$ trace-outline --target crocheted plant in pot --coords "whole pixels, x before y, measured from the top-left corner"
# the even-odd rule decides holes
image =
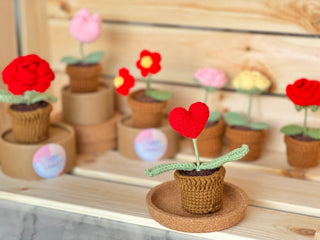
[[[32,54],[33,55],[22,56],[15,59],[2,71],[3,82],[8,85],[9,92],[0,89],[0,101],[8,103],[11,103],[7,110],[10,116],[13,134],[16,141],[22,143],[36,143],[48,138],[48,131],[50,123],[49,116],[53,106],[48,101],[56,101],[55,97],[44,92],[50,85],[55,76],[48,63],[36,55]]]
[[[103,58],[104,53],[100,51],[93,52],[86,55],[83,48],[85,43],[89,43],[93,42],[100,36],[102,29],[102,22],[100,17],[98,13],[91,14],[88,9],[84,8],[77,12],[70,22],[69,29],[70,33],[74,38],[80,42],[79,48],[81,57],[66,56],[61,59],[62,62],[67,63],[66,72],[69,76],[70,80],[70,88],[71,92],[93,92],[98,90],[99,84],[99,77],[101,73],[102,69],[101,64],[98,62]]]
[[[143,89],[135,91],[128,96],[128,103],[132,111],[132,118],[134,126],[138,128],[153,128],[161,126],[161,123],[163,119],[163,112],[167,102],[173,95],[173,93],[163,90],[155,90],[151,88],[151,80],[152,74],[158,73],[161,69],[160,63],[161,59],[161,55],[156,52],[151,52],[147,50],[143,50],[140,54],[140,58],[136,63],[137,68],[139,69],[142,76],[148,78],[145,80],[146,84],[146,89]],[[129,92],[124,90],[130,85],[134,85],[134,79],[126,68],[120,68],[118,76],[114,79],[114,83],[117,92],[123,95],[127,95]]]
[[[320,128],[307,128],[307,118],[308,110],[314,112],[318,110],[320,105],[320,82],[316,80],[309,80],[304,78],[296,80],[293,84],[289,84],[286,88],[286,93],[288,97],[294,104],[297,111],[304,111],[304,118],[303,125],[301,126],[294,124],[288,125],[281,128],[281,132],[285,134],[285,139],[288,163],[294,167],[303,168],[315,167],[318,163],[318,158],[320,146]]]
[[[194,214],[202,214],[211,213],[219,210],[222,206],[223,188],[225,169],[222,165],[226,162],[237,160],[239,159],[248,153],[248,146],[244,145],[240,148],[236,149],[225,155],[208,162],[200,163],[197,145],[197,138],[207,123],[209,116],[209,110],[207,105],[201,102],[196,102],[190,106],[188,111],[182,107],[174,108],[169,115],[169,123],[177,132],[186,137],[191,138],[193,142],[196,159],[196,163],[171,163],[158,165],[145,171],[146,175],[151,177],[171,170],[175,170],[174,175],[175,181],[181,192],[182,207],[187,211]]]
[[[229,141],[229,149],[235,149],[243,144],[247,144],[250,149],[250,153],[240,160],[250,161],[258,159],[261,155],[262,145],[266,135],[266,131],[269,127],[268,123],[260,122],[251,122],[251,108],[252,104],[253,96],[266,92],[270,88],[271,84],[270,80],[259,72],[246,70],[240,73],[235,77],[233,81],[233,85],[237,91],[249,95],[249,100],[248,109],[246,117],[241,114],[237,112],[229,112],[225,114],[224,119],[228,125],[226,129],[226,136]]]
[[[205,157],[213,157],[218,155],[221,153],[223,144],[223,138],[225,126],[224,122],[219,111],[210,111],[208,120],[203,130],[197,139],[199,155]],[[213,93],[216,89],[220,89],[226,85],[227,81],[224,72],[220,70],[212,68],[203,68],[196,71],[194,75],[194,81],[202,87],[205,91],[204,103],[207,104],[208,98],[209,93]]]

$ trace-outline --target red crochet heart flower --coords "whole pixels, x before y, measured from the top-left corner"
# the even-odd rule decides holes
[[[201,102],[196,102],[189,107],[189,111],[181,107],[175,108],[169,113],[169,122],[172,128],[182,135],[189,138],[196,138],[201,132],[205,126],[209,116],[209,110],[207,105]]]

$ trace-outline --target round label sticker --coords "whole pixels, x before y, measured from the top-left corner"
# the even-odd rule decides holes
[[[142,131],[136,136],[134,144],[135,150],[137,154],[142,160],[147,161],[155,161],[161,159],[161,158],[165,153],[167,149],[167,139],[164,133],[161,131],[157,129],[153,128],[149,128]]]
[[[48,144],[43,146],[39,149],[37,151],[34,155],[33,158],[33,167],[36,173],[40,176],[44,178],[53,178],[61,174],[66,164],[66,154],[64,149],[61,145],[57,144]]]

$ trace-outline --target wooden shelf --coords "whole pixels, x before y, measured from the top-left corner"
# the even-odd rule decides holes
[[[81,155],[78,159],[78,165],[71,174],[64,175],[58,178],[39,181],[26,181],[14,179],[0,173],[0,198],[23,203],[55,209],[94,216],[161,229],[170,230],[155,222],[149,215],[145,202],[146,193],[154,186],[173,179],[171,172],[151,178],[144,175],[144,170],[159,162],[151,163],[124,158],[115,150],[99,156],[89,155]],[[241,163],[227,163],[226,168],[227,172],[226,181],[235,184],[245,190],[249,198],[249,206],[245,218],[236,226],[219,232],[202,234],[198,234],[195,236],[210,239],[311,239],[320,225],[320,207],[319,196],[320,182],[294,179],[268,172],[260,172]]]

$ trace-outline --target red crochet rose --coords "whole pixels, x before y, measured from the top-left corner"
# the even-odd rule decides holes
[[[296,80],[293,84],[289,84],[286,88],[286,93],[288,97],[294,104],[305,107],[305,106],[320,105],[320,82],[316,80],[309,80],[304,78]]]
[[[137,68],[139,68],[143,77],[146,77],[149,73],[154,74],[155,74],[161,70],[161,68],[160,64],[161,58],[160,54],[156,52],[152,53],[146,50],[143,50],[140,54],[140,58],[136,63]]]
[[[38,92],[43,92],[49,87],[51,82],[55,77],[55,76],[48,63],[34,54],[30,54],[32,55],[22,56],[17,58],[10,63],[2,72],[3,82],[8,85],[8,90],[16,95],[22,95],[25,91],[34,90]]]
[[[134,86],[135,82],[135,80],[134,78],[129,72],[126,68],[120,68],[118,72],[118,76],[114,79],[114,83],[117,92],[125,96],[126,95],[128,95],[130,88]]]

